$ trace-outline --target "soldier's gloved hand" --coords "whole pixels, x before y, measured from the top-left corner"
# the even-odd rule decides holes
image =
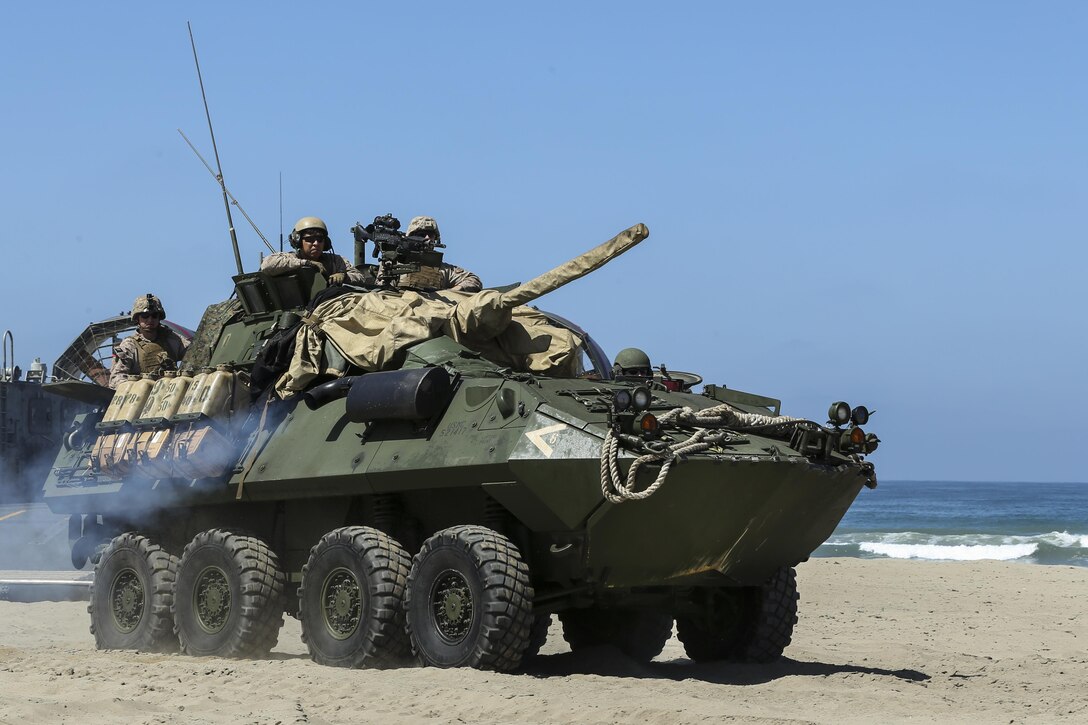
[[[326,270],[323,264],[319,261],[312,260],[308,260],[307,264],[315,268],[324,276],[326,275]]]
[[[330,286],[341,285],[346,281],[346,273],[334,273],[328,276],[328,283]]]

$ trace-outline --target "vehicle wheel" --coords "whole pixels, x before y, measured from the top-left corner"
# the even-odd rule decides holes
[[[765,663],[777,660],[791,641],[793,629],[797,621],[798,596],[795,570],[791,567],[781,567],[769,580],[755,590],[753,598],[755,605],[748,620],[749,625],[734,657],[743,662]]]
[[[178,570],[173,610],[176,632],[184,653],[201,656],[250,657],[265,655],[275,646],[283,620],[286,580],[275,553],[260,539],[214,528],[199,534],[185,547]]]
[[[171,610],[178,559],[144,537],[134,533],[124,533],[110,541],[95,565],[88,610],[91,616],[91,628],[98,649],[133,649],[158,652],[177,650]]]
[[[523,656],[523,660],[537,656],[547,640],[548,632],[552,622],[551,615],[539,615],[534,615],[530,629],[530,635],[529,644]]]
[[[594,646],[614,645],[632,659],[641,662],[648,662],[661,653],[672,632],[673,619],[671,615],[659,612],[638,610],[593,608],[567,611],[558,615],[563,626],[564,638],[574,652]]]
[[[513,543],[495,531],[479,526],[457,526],[439,532],[427,540],[414,560],[408,582],[406,601],[407,624],[413,652],[421,664],[442,667],[464,666],[510,672],[518,668],[530,642],[533,591],[527,567]]]
[[[410,652],[403,610],[405,589],[412,559],[396,540],[375,529],[355,526],[338,529],[327,534],[311,550],[298,593],[302,636],[314,661],[323,665],[347,667],[386,667],[403,663]]]
[[[791,641],[793,628],[797,621],[797,607],[798,597],[795,572],[792,567],[782,567],[761,586],[720,593],[715,602],[715,612],[708,618],[681,617],[677,619],[677,635],[683,644],[689,658],[698,662],[730,659],[741,662],[766,663],[777,660]]]

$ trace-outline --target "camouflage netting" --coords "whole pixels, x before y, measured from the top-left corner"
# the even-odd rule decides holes
[[[197,370],[208,365],[213,348],[225,324],[242,312],[241,302],[236,298],[232,298],[225,301],[211,305],[206,309],[192,340],[181,362],[181,366]]]
[[[488,290],[473,294],[449,291],[435,293],[383,290],[342,295],[317,306],[298,331],[291,366],[276,382],[276,393],[283,398],[306,389],[318,376],[343,374],[343,364],[329,365],[325,348],[327,342],[349,363],[366,372],[395,369],[403,362],[407,347],[445,334],[500,366],[544,375],[574,377],[579,372],[581,339],[569,330],[552,325],[542,313],[523,305],[600,267],[645,239],[649,230],[640,223],[586,253],[507,292]]]

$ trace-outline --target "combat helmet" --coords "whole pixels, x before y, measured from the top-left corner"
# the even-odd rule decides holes
[[[623,349],[616,355],[614,368],[617,368],[620,374],[650,377],[652,373],[650,358],[647,353],[640,349],[631,347]]]
[[[158,317],[160,320],[165,319],[166,315],[164,308],[160,300],[154,294],[149,293],[139,296],[134,300],[130,314],[130,317],[134,323],[140,313],[150,313]]]
[[[328,240],[328,230],[327,226],[323,220],[317,217],[307,216],[298,220],[289,236],[289,241],[292,247],[297,250],[301,247],[301,236],[303,231],[314,229],[320,230]]]
[[[434,218],[426,216],[416,216],[410,220],[406,233],[409,236],[415,236],[423,232],[433,231],[435,236],[435,241],[440,241],[441,237],[437,223]]]

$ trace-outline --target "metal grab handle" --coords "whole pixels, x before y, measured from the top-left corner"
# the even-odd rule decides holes
[[[14,367],[15,363],[13,335],[10,330],[6,330],[4,334],[2,348],[2,365],[0,365],[0,378],[6,381],[14,379]],[[8,365],[9,349],[10,353],[12,369],[10,371]]]

